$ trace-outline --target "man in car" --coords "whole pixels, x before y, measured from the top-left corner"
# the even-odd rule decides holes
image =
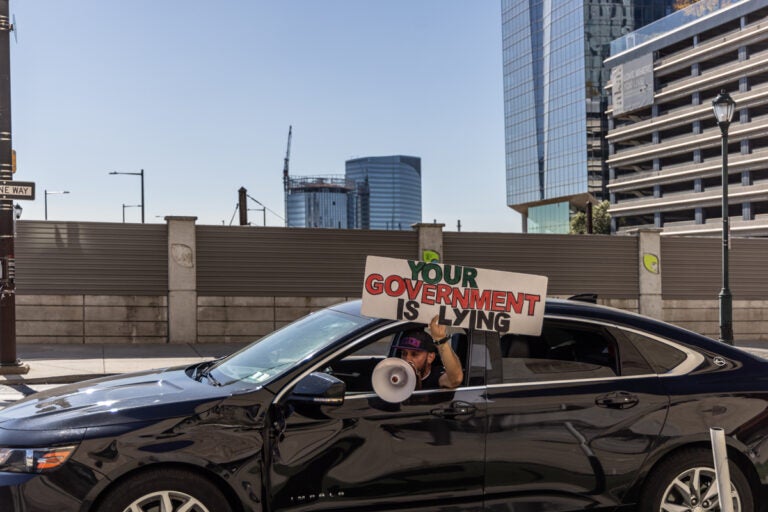
[[[416,389],[435,389],[442,388],[453,389],[459,386],[463,380],[463,371],[458,357],[453,350],[450,342],[450,338],[446,333],[446,327],[437,323],[437,315],[430,322],[428,335],[424,330],[417,329],[405,332],[399,340],[396,346],[400,351],[400,357],[413,366],[420,381]],[[432,366],[438,352],[444,366],[441,372]]]

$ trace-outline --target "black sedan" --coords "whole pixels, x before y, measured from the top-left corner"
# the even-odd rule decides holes
[[[360,302],[347,303],[306,316],[226,358],[212,362],[88,381],[33,395],[0,412],[0,510],[26,512],[73,511],[122,512],[324,510],[411,510],[568,511],[581,510],[702,511],[719,510],[709,437],[710,426],[724,429],[727,438],[734,511],[758,511],[768,486],[768,363],[740,350],[665,323],[621,311],[576,301],[548,300],[541,336],[502,335],[484,331],[455,331],[450,340],[464,368],[464,382],[456,389],[417,390],[400,403],[387,402],[373,391],[371,376],[375,366],[387,357],[397,357],[397,341],[414,324],[360,316]]]

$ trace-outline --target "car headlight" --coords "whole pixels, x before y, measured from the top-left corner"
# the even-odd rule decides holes
[[[60,446],[62,447],[32,448],[4,448],[0,447],[0,471],[10,472],[39,473],[54,469],[64,464],[74,451],[77,446]]]

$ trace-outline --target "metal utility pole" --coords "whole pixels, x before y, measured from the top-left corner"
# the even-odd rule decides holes
[[[255,202],[263,208],[257,209],[256,210],[262,211],[263,215],[263,226],[266,227],[266,210],[267,210],[266,206],[261,203],[257,200],[249,195],[246,196]]]
[[[238,200],[239,218],[239,222],[241,226],[248,225],[247,206],[247,189],[241,187],[238,191]]]
[[[0,199],[0,373],[28,373],[29,367],[21,363],[16,354],[15,305],[14,218],[13,199]],[[9,0],[0,0],[0,181],[12,181],[13,174],[12,163],[11,112],[10,53],[10,32],[12,28],[9,19]]]

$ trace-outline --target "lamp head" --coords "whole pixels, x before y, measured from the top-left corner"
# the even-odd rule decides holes
[[[735,109],[735,102],[723,88],[719,95],[712,101],[714,115],[718,125],[729,124],[733,116]]]

